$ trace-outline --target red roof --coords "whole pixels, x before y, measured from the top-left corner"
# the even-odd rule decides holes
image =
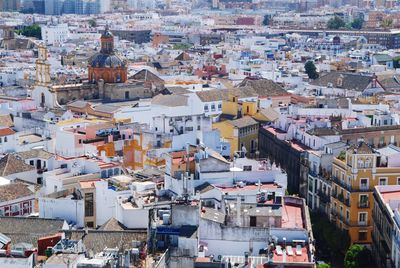
[[[15,134],[15,131],[10,128],[2,128],[4,129],[0,129],[0,137],[5,136],[11,135]]]

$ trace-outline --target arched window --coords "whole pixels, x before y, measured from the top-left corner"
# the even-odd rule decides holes
[[[362,159],[358,159],[358,168],[364,168],[364,161]]]

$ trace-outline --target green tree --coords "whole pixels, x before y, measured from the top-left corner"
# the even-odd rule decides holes
[[[386,18],[381,22],[381,26],[384,28],[388,28],[392,27],[393,23],[393,19],[391,18]]]
[[[364,22],[363,18],[359,17],[355,19],[351,22],[351,28],[356,29],[362,29]]]
[[[191,46],[192,48],[192,45],[187,43],[176,43],[178,44],[174,44],[173,47],[174,50],[186,50],[190,48]]]
[[[271,17],[271,15],[265,15],[263,21],[263,25],[265,26],[269,25]]]
[[[93,19],[91,19],[88,21],[89,27],[93,28],[97,26],[97,24],[95,20]]]
[[[395,69],[400,68],[400,56],[396,56],[398,57],[393,58],[393,66]]]
[[[345,268],[358,268],[369,267],[371,254],[369,250],[364,246],[355,244],[350,247],[346,253],[344,261],[344,264]]]
[[[327,28],[330,29],[337,29],[345,27],[345,23],[343,19],[342,18],[338,16],[334,16],[334,18],[331,18],[327,23]]]
[[[23,35],[27,37],[34,37],[38,39],[40,39],[42,38],[41,33],[41,28],[38,24],[34,24],[30,26],[25,26],[20,30],[15,31],[19,34]]]
[[[312,213],[311,215],[312,229],[315,236],[316,242],[317,255],[319,258],[329,262],[332,262],[339,259],[343,260],[346,252],[349,247],[350,243],[350,238],[347,231],[343,231],[339,229],[332,223],[329,220],[326,216],[318,213]]]
[[[318,263],[317,268],[330,268],[332,267],[328,264],[324,263],[325,264],[319,264]]]
[[[305,64],[304,69],[305,67],[305,71],[310,79],[317,79],[319,76],[318,72],[316,71],[316,67],[313,61],[307,61]]]

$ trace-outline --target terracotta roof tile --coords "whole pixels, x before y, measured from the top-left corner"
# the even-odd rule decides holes
[[[16,133],[15,131],[10,128],[2,128],[4,129],[0,129],[0,137],[12,135]]]
[[[9,175],[34,170],[35,168],[27,164],[19,157],[13,154],[8,154],[0,160],[0,176],[4,176],[4,177]]]

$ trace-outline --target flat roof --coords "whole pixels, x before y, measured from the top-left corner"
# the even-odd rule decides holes
[[[253,191],[260,189],[262,190],[275,189],[280,188],[279,186],[273,183],[266,183],[259,186],[260,185],[245,185],[242,187],[227,187],[215,186],[223,192],[226,193],[234,192]]]
[[[284,228],[303,229],[304,228],[302,212],[302,207],[297,205],[289,204],[284,204],[282,210],[282,228]]]
[[[287,248],[282,247],[282,254],[278,254],[276,249],[274,250],[273,261],[273,262],[286,263],[306,263],[310,262],[307,246],[303,246],[299,252],[296,251],[296,247],[292,247],[291,253],[293,254],[289,255],[288,252],[288,246],[285,247]],[[302,253],[300,254],[297,253]]]

